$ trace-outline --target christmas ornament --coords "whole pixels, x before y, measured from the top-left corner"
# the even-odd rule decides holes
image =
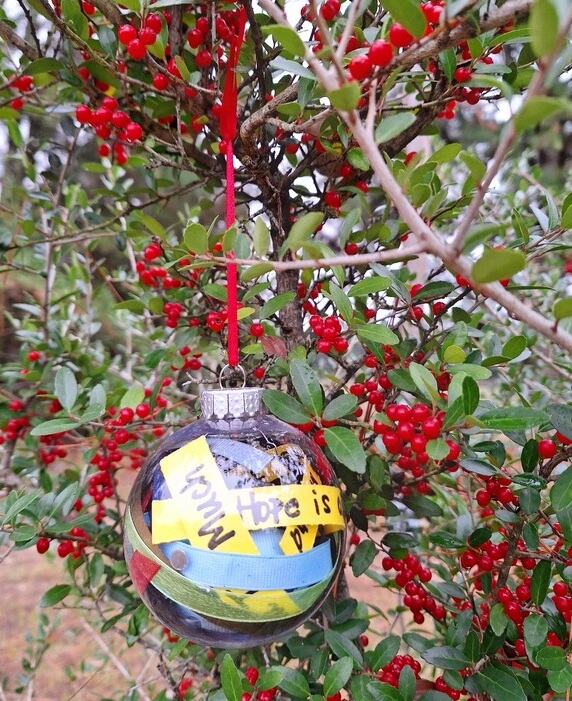
[[[202,419],[174,433],[160,445],[157,451],[138,475],[130,496],[125,519],[125,551],[128,568],[140,596],[156,617],[176,634],[202,644],[220,647],[246,647],[273,642],[296,629],[319,607],[329,593],[342,566],[344,549],[344,522],[340,493],[332,468],[318,447],[306,435],[266,413],[260,388],[209,390],[201,395]]]

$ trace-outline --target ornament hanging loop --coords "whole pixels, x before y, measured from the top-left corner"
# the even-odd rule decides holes
[[[225,364],[219,374],[219,385],[221,389],[236,388],[243,389],[246,385],[246,373],[242,365],[231,366],[230,364]],[[241,385],[235,384],[236,381],[243,383]]]

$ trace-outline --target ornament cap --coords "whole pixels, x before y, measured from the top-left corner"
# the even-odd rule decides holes
[[[203,417],[208,420],[217,419],[238,419],[251,418],[266,411],[262,398],[264,390],[260,388],[231,388],[229,389],[205,390],[200,394],[200,404]]]

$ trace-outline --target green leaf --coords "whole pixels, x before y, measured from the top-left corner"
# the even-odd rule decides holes
[[[369,568],[376,556],[378,551],[376,545],[369,539],[363,541],[357,546],[352,555],[350,561],[353,573],[357,577],[363,574]]]
[[[502,350],[502,355],[507,357],[513,359],[517,358],[526,348],[528,344],[527,340],[525,336],[514,336],[505,343]]]
[[[2,522],[2,526],[12,521],[17,516],[29,507],[33,503],[40,498],[41,494],[38,490],[30,493],[21,495],[10,505],[5,514]]]
[[[546,620],[543,616],[535,614],[530,614],[524,621],[523,627],[525,643],[532,649],[539,647],[545,643],[548,632],[548,625]]]
[[[32,61],[25,69],[24,74],[32,75],[32,76],[44,73],[58,72],[60,70],[64,67],[62,63],[56,59],[47,57]]]
[[[134,408],[144,400],[144,387],[140,385],[134,384],[125,392],[121,399],[120,404],[120,408]]]
[[[438,646],[426,650],[421,654],[422,658],[430,664],[442,669],[459,670],[464,668],[469,662],[463,652],[457,648],[446,646]]]
[[[332,282],[330,282],[328,289],[327,295],[333,302],[342,317],[346,322],[350,323],[353,316],[353,308],[351,302],[348,297],[340,287]]]
[[[390,13],[395,22],[402,24],[408,31],[416,37],[422,37],[426,29],[427,23],[424,15],[420,9],[419,4],[414,0],[383,0],[383,8]]]
[[[535,567],[532,574],[530,583],[531,597],[533,602],[539,607],[542,605],[547,596],[550,585],[552,567],[550,562],[545,560],[540,560]]]
[[[323,392],[316,373],[305,360],[294,359],[290,361],[289,370],[293,385],[300,400],[309,412],[314,416],[320,416],[323,408]]]
[[[354,147],[349,150],[346,156],[347,159],[350,164],[353,167],[358,170],[367,171],[370,169],[370,165],[363,152],[360,148]]]
[[[516,678],[506,667],[493,664],[489,664],[477,672],[476,677],[482,691],[490,695],[494,701],[526,701],[526,696],[522,687]]]
[[[323,412],[322,417],[327,421],[335,420],[348,415],[354,412],[357,406],[357,398],[350,394],[342,394],[328,403]]]
[[[557,98],[541,96],[533,97],[526,101],[521,109],[516,115],[514,121],[515,128],[518,133],[534,127],[560,112],[564,109],[565,103]]]
[[[325,631],[324,636],[327,643],[334,654],[339,658],[347,656],[351,657],[360,667],[363,663],[363,657],[361,652],[353,642],[347,637],[338,632],[331,629]]]
[[[288,51],[296,57],[303,57],[305,54],[305,46],[298,33],[292,28],[277,24],[273,25],[268,25],[261,28],[262,34],[266,36],[270,34]]]
[[[563,536],[568,543],[572,543],[572,503],[565,508],[558,510],[556,513],[556,517],[561,528]]]
[[[493,409],[482,414],[478,417],[479,421],[485,428],[494,429],[505,431],[511,431],[526,430],[540,425],[546,421],[548,417],[545,412],[527,407],[515,407],[513,408]]]
[[[39,436],[52,435],[58,433],[75,429],[80,425],[78,421],[72,421],[68,419],[60,418],[62,419],[55,419],[44,422],[34,427],[30,433],[33,436]]]
[[[462,386],[462,398],[465,415],[472,415],[478,406],[480,398],[479,388],[477,382],[471,377],[468,376],[463,379]]]
[[[442,516],[443,514],[441,507],[431,499],[420,494],[413,494],[413,495],[402,498],[402,502],[417,516],[431,518]],[[449,450],[447,446],[447,452]]]
[[[324,213],[320,212],[309,212],[297,220],[293,225],[283,245],[284,250],[297,251],[305,241],[306,241],[313,235],[324,219]]]
[[[541,667],[545,669],[557,671],[563,669],[566,665],[566,652],[560,647],[547,646],[537,650],[535,657],[535,662]]]
[[[356,331],[359,338],[364,340],[387,345],[396,345],[399,341],[398,336],[391,330],[379,322],[374,324],[361,324],[356,327]]]
[[[261,319],[266,319],[279,311],[288,304],[294,301],[296,297],[296,292],[284,292],[284,293],[277,295],[265,302],[260,311],[259,315]]]
[[[414,302],[417,303],[430,300],[437,298],[442,298],[447,296],[456,288],[450,283],[442,281],[433,281],[435,282],[430,282],[424,285],[413,297]]]
[[[71,591],[71,586],[66,584],[52,586],[48,591],[45,592],[40,601],[40,607],[44,608],[51,607],[62,601],[66,597],[68,596]]]
[[[226,653],[220,666],[220,673],[221,685],[225,696],[228,701],[240,701],[242,693],[242,683],[240,674],[231,656],[227,653]]]
[[[376,672],[380,669],[388,664],[395,656],[399,650],[401,642],[399,637],[394,635],[390,635],[378,643],[371,656],[370,662],[372,671]]]
[[[56,374],[55,381],[55,395],[64,409],[71,410],[76,401],[78,393],[78,385],[74,374],[69,368],[64,366],[59,368]]]
[[[343,688],[348,681],[353,671],[353,658],[345,656],[334,663],[325,675],[323,686],[323,694],[326,698],[335,694]]]
[[[258,217],[255,224],[252,236],[253,238],[254,250],[257,255],[262,256],[268,253],[270,246],[270,233],[268,227],[262,218],[263,217]]]
[[[525,268],[526,262],[526,258],[520,251],[506,248],[500,249],[485,248],[484,252],[480,259],[475,262],[471,271],[471,279],[477,283],[488,283],[508,278]]]
[[[308,423],[312,419],[301,403],[293,397],[281,391],[270,389],[266,389],[263,395],[263,402],[273,415],[285,422],[297,425]]]
[[[339,88],[328,92],[327,95],[330,100],[331,106],[338,110],[349,112],[355,109],[357,106],[361,97],[361,89],[359,83],[355,81],[350,81]]]
[[[361,474],[365,473],[366,463],[366,455],[362,445],[353,431],[344,427],[324,428],[324,434],[327,446],[336,460],[344,465],[354,472]]]
[[[572,503],[572,466],[571,466],[558,476],[550,492],[550,499],[552,507],[556,512],[564,509]]]
[[[426,449],[427,454],[434,460],[438,461],[442,460],[446,457],[449,452],[449,447],[446,442],[444,438],[436,438],[438,439],[433,439],[427,442]]]
[[[558,11],[551,0],[535,0],[532,6],[529,18],[529,29],[531,38],[532,46],[537,56],[542,57],[546,56],[552,52],[555,48],[559,33],[559,20]]]
[[[350,297],[366,296],[371,294],[375,294],[381,291],[384,291],[390,287],[391,283],[391,279],[387,277],[374,276],[363,279],[351,287],[348,293]]]
[[[553,306],[553,315],[556,320],[560,320],[564,318],[572,317],[572,298],[564,298],[556,301]]]
[[[557,404],[555,405],[549,405],[546,410],[550,421],[556,430],[567,438],[572,439],[572,407],[564,404]]]
[[[315,81],[316,79],[312,71],[295,61],[286,59],[281,56],[278,56],[270,62],[270,66],[275,69],[294,74],[312,81]]]
[[[481,475],[486,476],[492,476],[496,474],[496,470],[488,463],[477,459],[468,458],[460,461],[460,466],[467,471],[472,473]]]
[[[409,665],[405,665],[400,672],[398,687],[400,693],[403,701],[413,701],[415,695],[416,685],[416,679],[415,674]]]
[[[305,676],[300,672],[294,669],[287,667],[280,667],[282,674],[282,678],[278,683],[279,688],[286,692],[288,694],[296,698],[304,699],[310,696],[310,690],[308,682]]]
[[[497,603],[492,607],[490,614],[490,621],[489,619],[490,626],[496,636],[501,636],[505,629],[508,623],[508,618],[504,612],[504,608],[501,603]]]
[[[548,681],[552,690],[558,693],[566,693],[572,686],[572,665],[568,664],[560,670],[554,671],[552,670],[548,672]]]
[[[438,386],[435,378],[431,372],[422,365],[412,362],[409,367],[409,371],[412,379],[419,391],[427,398],[433,401],[439,396]]]
[[[386,143],[396,137],[412,125],[417,119],[416,115],[412,112],[401,112],[383,117],[377,126],[375,132],[375,138],[377,144]]]
[[[376,681],[370,681],[366,686],[369,697],[372,701],[402,701],[401,696],[398,690],[389,684]]]
[[[201,255],[207,252],[209,248],[208,241],[208,233],[205,227],[198,223],[191,223],[186,226],[183,235],[183,240],[187,249],[191,252]]]

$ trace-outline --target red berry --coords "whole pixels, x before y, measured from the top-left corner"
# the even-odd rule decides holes
[[[475,496],[477,502],[479,506],[484,507],[488,505],[490,501],[490,494],[485,490],[478,490]]]
[[[147,53],[147,49],[144,43],[140,39],[136,38],[131,40],[127,46],[127,51],[129,55],[133,60],[140,61],[144,59]]]
[[[371,46],[368,55],[372,64],[375,66],[385,67],[390,64],[393,58],[394,52],[393,46],[389,42],[382,40],[376,40]]]
[[[94,5],[86,0],[83,0],[81,4],[82,9],[85,15],[92,16],[95,14],[96,9]]]
[[[367,647],[369,643],[369,639],[367,635],[363,634],[359,636],[359,641],[362,647]]]
[[[362,54],[351,59],[348,68],[350,73],[353,78],[359,81],[363,80],[371,75],[372,63],[368,55]]]
[[[394,23],[389,30],[389,38],[392,45],[397,48],[405,48],[411,45],[415,39],[400,23]]]
[[[157,37],[157,33],[153,31],[153,29],[149,27],[145,27],[140,30],[139,34],[139,38],[144,45],[147,46],[153,45],[156,41]]]
[[[327,206],[333,209],[337,209],[341,207],[342,201],[341,195],[334,191],[327,191],[324,195],[324,201]]]
[[[203,42],[204,38],[202,33],[197,29],[192,29],[188,32],[187,39],[188,43],[190,47],[195,49],[199,47]]]
[[[541,458],[546,459],[553,458],[557,451],[557,447],[555,443],[550,439],[544,439],[538,442],[538,453]]]
[[[340,0],[326,0],[320,8],[320,14],[325,20],[329,22],[333,20],[339,13],[341,8],[341,4]]]
[[[150,415],[150,408],[149,404],[145,403],[141,403],[136,407],[135,412],[139,418],[144,419]]]
[[[259,380],[260,380],[264,379],[265,375],[265,369],[262,367],[258,367],[254,369],[254,377]]]
[[[153,86],[158,90],[162,91],[167,89],[170,85],[170,81],[168,77],[162,73],[158,73],[154,75],[152,82]]]
[[[28,361],[32,362],[36,362],[37,361],[41,358],[41,354],[39,351],[33,350],[28,353],[27,357]]]
[[[71,554],[74,550],[74,544],[70,541],[64,541],[58,544],[57,552],[59,557],[64,558]]]
[[[203,69],[207,68],[211,65],[212,61],[212,55],[210,51],[205,49],[201,51],[196,55],[195,60],[196,65],[199,69]]]
[[[45,537],[40,537],[36,543],[36,549],[39,554],[43,554],[47,552],[49,549],[50,543],[49,539]]]
[[[112,113],[111,118],[111,124],[116,128],[121,129],[126,127],[130,122],[129,116],[125,111],[117,110]]]
[[[155,13],[151,13],[146,16],[144,23],[144,27],[152,29],[155,34],[159,34],[162,29],[162,21],[160,15]]]
[[[255,685],[259,677],[259,673],[257,669],[254,667],[248,667],[245,673],[245,676],[248,682],[251,686]]]
[[[454,73],[454,78],[457,82],[461,83],[471,81],[472,73],[470,69],[466,67],[458,67]]]
[[[92,110],[86,105],[79,105],[76,109],[76,114],[75,112],[76,120],[81,124],[87,124],[91,123],[92,115]]]
[[[143,130],[141,126],[136,122],[130,122],[125,128],[123,135],[127,142],[132,143],[141,140],[143,134]]]
[[[111,148],[109,144],[103,143],[98,148],[98,155],[102,158],[107,158],[110,156],[111,152]]]
[[[255,336],[253,337],[259,338],[263,336],[265,332],[264,326],[262,324],[258,323],[252,323],[249,330],[250,335]]]
[[[124,45],[127,46],[129,43],[137,38],[137,31],[135,27],[131,25],[127,24],[120,27],[117,34],[119,42]]]

